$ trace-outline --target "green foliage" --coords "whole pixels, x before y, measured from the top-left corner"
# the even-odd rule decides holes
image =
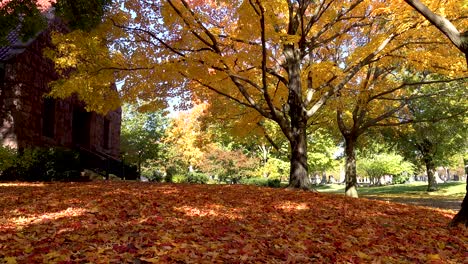
[[[357,163],[357,169],[359,174],[365,176],[369,177],[374,184],[381,177],[387,175],[392,175],[394,183],[402,183],[409,179],[409,176],[414,173],[414,165],[409,162],[404,160],[402,156],[392,153],[383,153],[379,154],[370,156],[372,157],[367,157],[359,159]]]
[[[74,151],[62,148],[28,148],[14,158],[14,162],[10,162],[10,166],[6,168],[2,176],[2,180],[42,181],[69,181],[80,180],[81,164],[79,154]]]
[[[154,182],[163,182],[165,178],[165,174],[157,170],[150,171],[146,171],[146,170],[142,172],[142,176],[146,177],[149,181]]]
[[[33,37],[47,25],[45,18],[42,16],[40,11],[37,7],[35,0],[10,0],[0,8],[0,46],[11,44],[6,42],[6,36],[13,30],[19,29],[19,35],[21,40],[25,42]]]
[[[101,21],[105,11],[107,7],[111,4],[112,0],[59,0],[55,5],[55,12],[61,17],[67,21],[70,28],[74,30],[76,29],[80,29],[85,31],[89,31],[97,26]]]
[[[198,172],[191,172],[187,174],[187,183],[198,184],[204,184],[208,183],[209,179],[209,178],[206,174]]]
[[[338,147],[336,143],[334,138],[323,129],[318,129],[311,133],[308,137],[309,144],[308,151],[308,163],[310,172],[321,172],[326,171],[332,168],[337,166],[338,162],[335,158],[335,154],[338,150]]]
[[[6,36],[13,30],[19,30],[19,34],[22,41],[26,41],[32,38],[47,26],[47,20],[38,8],[37,4],[37,0],[8,0],[0,9],[0,45],[9,45],[6,41]],[[55,14],[67,22],[69,27],[73,30],[78,29],[87,31],[91,30],[101,23],[105,11],[112,1],[110,0],[59,0],[54,4],[55,10]]]
[[[259,168],[256,172],[257,177],[267,177],[270,179],[276,179],[280,181],[284,179],[288,176],[290,168],[290,163],[286,161],[276,158],[272,157],[268,159],[268,160],[263,166],[259,167]]]
[[[450,165],[452,157],[456,155],[464,155],[468,147],[468,115],[467,117],[468,107],[466,81],[460,81],[451,83],[427,85],[419,88],[427,93],[433,93],[441,96],[425,97],[411,101],[408,106],[407,116],[403,116],[404,119],[412,119],[416,121],[409,127],[386,134],[391,140],[395,142],[405,157],[420,165],[425,165],[426,161],[432,163],[436,166],[446,166]]]
[[[243,184],[261,186],[268,187],[279,188],[281,183],[282,182],[278,179],[274,179],[258,177],[256,177],[252,178],[242,179],[240,183]]]
[[[177,183],[181,183],[200,184],[206,184],[209,182],[209,178],[206,174],[199,172],[188,172],[190,173],[182,174],[176,174],[172,176],[172,182]]]
[[[180,173],[179,173],[172,175],[172,179],[171,177],[173,183],[187,183],[187,175]]]
[[[138,107],[130,105],[125,105],[123,108],[123,113],[121,135],[121,149],[125,162],[136,165],[141,171],[139,172],[150,171],[149,174],[144,176],[151,177],[151,172],[158,170],[162,166],[161,162],[166,154],[167,153],[165,144],[161,142],[168,124],[168,119],[163,111],[144,113],[138,112]]]
[[[13,166],[16,162],[16,158],[17,154],[15,150],[7,147],[4,147],[0,146],[0,174],[1,176],[1,172]]]

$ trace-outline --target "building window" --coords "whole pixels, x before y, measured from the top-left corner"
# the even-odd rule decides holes
[[[91,113],[87,112],[82,108],[78,107],[74,107],[73,113],[72,128],[72,136],[74,145],[77,145],[83,147],[89,147],[90,143]]]
[[[55,99],[51,98],[44,98],[43,113],[43,129],[42,131],[44,136],[51,138],[54,138],[55,132]]]
[[[110,120],[106,118],[104,119],[103,134],[103,148],[105,149],[109,149],[110,147]]]

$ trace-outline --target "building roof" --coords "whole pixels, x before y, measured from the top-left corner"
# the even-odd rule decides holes
[[[20,39],[19,35],[18,30],[12,30],[7,36],[7,40],[9,44],[11,45],[7,46],[0,47],[0,61],[5,61],[9,59],[15,55],[23,52],[28,43],[23,43]]]

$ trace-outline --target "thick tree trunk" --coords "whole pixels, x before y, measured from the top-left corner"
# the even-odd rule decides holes
[[[308,189],[311,187],[310,182],[308,175],[307,152],[307,143],[305,125],[304,127],[295,129],[294,137],[292,142],[290,142],[291,146],[290,171],[289,187],[294,188],[304,189]]]
[[[456,226],[459,224],[464,224],[467,228],[468,226],[468,159],[464,159],[465,170],[466,182],[466,193],[463,201],[461,205],[461,209],[453,219],[450,224],[450,226]]]
[[[437,190],[437,183],[435,173],[435,165],[432,158],[428,156],[424,158],[424,161],[426,166],[426,170],[428,178],[428,186],[427,190],[428,192],[432,192]]]
[[[355,147],[356,139],[351,136],[345,138],[345,153],[346,157],[345,170],[345,180],[346,184],[345,191],[345,195],[351,197],[358,198],[357,187],[357,177],[356,166]]]
[[[290,159],[291,165],[290,172],[289,187],[293,188],[306,189],[310,189],[310,181],[308,175],[307,152],[307,136],[306,132],[307,124],[307,117],[302,98],[303,94],[301,80],[301,51],[293,45],[285,45],[283,52],[287,63],[286,67],[287,69],[289,79],[288,88],[289,92],[288,97],[288,102],[290,122],[290,127],[289,140],[291,148],[291,155]],[[296,29],[289,28],[290,33]]]

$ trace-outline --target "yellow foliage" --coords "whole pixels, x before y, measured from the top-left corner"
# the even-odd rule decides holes
[[[362,82],[368,71],[367,65],[380,69],[391,69],[395,71],[428,71],[454,77],[466,76],[465,58],[451,46],[447,39],[403,1],[353,0],[335,0],[325,10],[320,1],[309,1],[299,19],[297,5],[284,0],[262,1],[221,1],[180,0],[162,1],[157,9],[148,2],[130,0],[123,3],[124,9],[116,2],[105,17],[103,24],[91,32],[74,32],[64,35],[54,34],[53,41],[58,47],[47,55],[56,62],[56,67],[67,79],[52,83],[52,94],[63,97],[76,93],[88,103],[89,109],[104,112],[116,107],[122,102],[141,102],[146,110],[166,106],[169,98],[179,97],[183,103],[195,98],[210,103],[210,110],[215,116],[232,119],[233,132],[256,131],[256,123],[272,113],[274,109],[286,123],[290,122],[287,102],[291,92],[290,82],[292,77],[288,71],[286,48],[292,44],[299,67],[301,102],[310,100],[309,105],[304,105],[305,112],[335,89],[341,90],[341,98],[326,97],[328,112],[352,104],[352,99],[361,100],[401,84],[401,79],[381,79],[366,87]],[[431,9],[445,15],[462,29],[468,27],[467,19],[458,19],[467,8],[461,1],[438,1],[425,1]],[[261,41],[260,5],[264,10],[266,47],[264,63]],[[116,79],[122,83],[118,90],[110,86]],[[382,112],[385,106],[372,106],[372,112]],[[318,112],[311,120],[328,116]],[[262,74],[262,62],[269,71]]]

